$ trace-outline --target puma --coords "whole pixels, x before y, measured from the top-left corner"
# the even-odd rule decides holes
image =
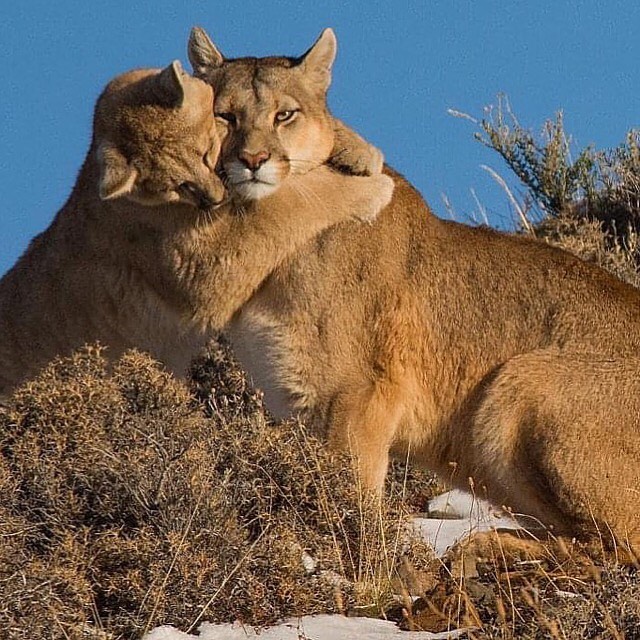
[[[300,414],[336,447],[352,451],[364,485],[381,494],[390,454],[407,455],[465,490],[471,477],[478,493],[560,533],[593,535],[595,531],[640,550],[640,292],[567,253],[531,239],[442,220],[434,216],[414,188],[389,167],[385,171],[396,183],[392,200],[371,225],[361,230],[339,224],[318,235],[274,271],[230,323],[230,335],[239,359],[265,393],[267,403],[277,415]],[[308,124],[308,114],[326,113],[326,94],[335,47],[335,36],[326,30],[311,51],[322,51],[326,68],[313,92],[299,85],[305,59],[276,57],[225,59],[201,28],[191,32],[190,57],[196,74],[214,87],[218,115],[229,127],[220,158],[229,175],[230,190],[258,199],[295,179],[298,156],[313,165],[326,161],[327,147],[308,147],[316,129]],[[239,166],[246,154],[259,160],[250,174]],[[245,183],[248,178],[268,182],[269,189]]]
[[[386,176],[357,177],[342,175],[323,165],[291,178],[286,187],[257,203],[224,202],[225,189],[215,170],[220,148],[220,132],[213,115],[213,91],[207,84],[184,73],[177,61],[163,69],[137,70],[123,74],[110,82],[96,103],[92,144],[71,195],[48,229],[34,239],[20,260],[0,281],[0,395],[5,395],[56,356],[68,354],[86,343],[101,342],[112,359],[132,346],[148,352],[178,375],[184,375],[189,361],[214,333],[220,330],[281,260],[330,225],[359,217],[370,220],[389,200],[394,183]],[[364,162],[376,155],[368,144],[347,132],[344,137],[353,156]]]

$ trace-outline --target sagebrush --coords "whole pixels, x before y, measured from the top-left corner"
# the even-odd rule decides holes
[[[488,109],[485,117],[478,122],[480,130],[475,138],[499,154],[524,189],[522,199],[514,205],[518,208],[517,231],[525,231],[571,252],[610,271],[618,277],[636,286],[640,284],[638,276],[640,261],[638,234],[640,227],[640,131],[630,130],[622,143],[614,149],[597,150],[592,145],[580,150],[573,149],[571,137],[565,131],[561,111],[545,123],[539,136],[522,126],[511,110],[508,100],[501,95],[495,107]]]
[[[299,423],[271,424],[258,397],[222,348],[195,364],[193,390],[175,380],[147,356],[131,351],[109,369],[100,348],[88,348],[67,359],[58,360],[18,391],[0,417],[2,456],[0,460],[0,628],[7,630],[7,638],[136,638],[157,624],[172,624],[184,630],[195,628],[201,620],[242,622],[261,625],[295,614],[383,607],[406,540],[403,510],[395,503],[382,510],[359,491],[348,459],[332,454]]]

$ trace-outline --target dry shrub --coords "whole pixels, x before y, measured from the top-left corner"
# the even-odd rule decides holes
[[[593,263],[605,269],[618,278],[636,287],[640,287],[640,265],[638,261],[638,237],[635,232],[627,233],[624,243],[603,228],[601,222],[579,212],[575,209],[560,216],[545,218],[535,225],[534,230],[536,237],[565,250],[588,262]]]
[[[508,553],[478,563],[476,577],[462,580],[451,575],[448,566],[442,569],[440,586],[425,598],[441,613],[441,625],[445,615],[452,621],[477,628],[472,638],[492,640],[515,638],[523,640],[541,640],[550,638],[614,640],[640,638],[640,585],[636,568],[617,564],[609,560],[599,561],[577,550],[568,556],[558,555],[550,544],[545,557],[533,559],[512,556]]]
[[[551,541],[531,552],[520,540],[520,547],[510,547],[509,542],[495,535],[491,552],[483,554],[470,553],[461,561],[465,552],[457,549],[451,558],[441,564],[438,579],[424,597],[413,603],[411,612],[404,624],[412,629],[441,631],[462,626],[475,628],[470,638],[488,640],[516,639],[521,640],[567,639],[630,640],[640,637],[640,583],[636,567],[616,563],[591,549],[586,549],[574,543]]]
[[[477,122],[480,129],[475,138],[498,153],[526,190],[519,203],[509,191],[510,197],[519,214],[519,227],[588,261],[596,263],[634,286],[639,286],[640,254],[638,244],[640,228],[640,131],[631,130],[623,143],[614,149],[598,150],[591,147],[572,152],[572,140],[565,131],[561,112],[552,120],[545,122],[539,136],[521,126],[504,96],[500,96],[496,106],[488,109],[484,118]]]
[[[382,511],[358,492],[349,459],[331,454],[299,424],[270,424],[258,395],[250,389],[223,347],[215,347],[209,356],[195,364],[193,390],[174,380],[147,356],[131,351],[109,369],[100,348],[88,348],[50,365],[37,378],[21,387],[0,415],[0,626],[10,638],[133,638],[157,624],[172,624],[187,631],[203,619],[265,624],[289,615],[350,609],[362,605],[382,607],[404,539],[403,516],[396,504]]]

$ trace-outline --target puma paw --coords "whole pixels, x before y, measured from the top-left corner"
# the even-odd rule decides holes
[[[371,197],[367,210],[356,214],[356,216],[359,220],[370,223],[374,221],[382,210],[391,200],[394,188],[394,182],[392,178],[386,175],[380,174],[365,178],[370,183],[369,194]]]
[[[372,145],[362,145],[357,148],[344,148],[334,154],[330,160],[331,164],[344,171],[353,175],[366,176],[375,176],[381,174],[384,163],[384,155],[378,148]]]

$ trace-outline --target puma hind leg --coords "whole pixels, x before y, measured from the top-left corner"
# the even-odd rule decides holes
[[[619,546],[637,554],[640,538],[640,362],[630,358],[619,359],[549,349],[531,352],[514,358],[505,364],[488,387],[474,420],[472,443],[476,466],[489,487],[490,497],[518,512],[534,517],[557,533],[601,538],[608,547]]]

